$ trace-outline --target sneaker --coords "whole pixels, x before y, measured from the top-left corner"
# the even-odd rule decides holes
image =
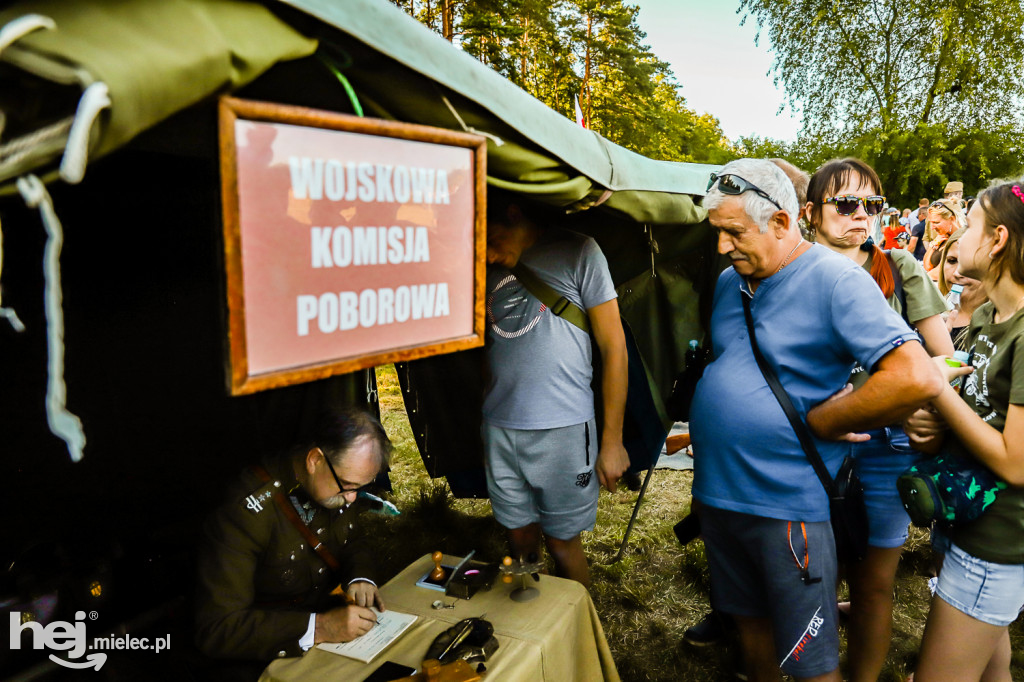
[[[712,610],[697,624],[685,630],[684,635],[684,640],[691,645],[701,647],[718,644],[724,640],[726,634],[724,626],[718,615]]]

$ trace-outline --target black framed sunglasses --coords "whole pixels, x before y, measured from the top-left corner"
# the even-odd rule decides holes
[[[338,476],[328,456],[324,452],[324,459],[332,476],[339,488],[339,494],[352,493],[352,492],[357,493],[368,491],[375,484],[373,482],[354,488],[345,488]]]
[[[876,195],[865,197],[859,197],[850,195],[827,197],[822,203],[827,204],[835,204],[838,215],[849,216],[854,214],[859,206],[863,205],[866,215],[871,216],[878,215],[885,208],[886,196]]]
[[[739,176],[734,174],[725,174],[719,175],[712,172],[706,191],[710,191],[713,185],[717,182],[719,191],[726,195],[737,196],[747,191],[751,191],[770,202],[780,210],[784,210],[779,203],[766,192],[758,187]]]

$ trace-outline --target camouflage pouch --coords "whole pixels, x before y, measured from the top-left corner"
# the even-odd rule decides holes
[[[897,480],[897,488],[902,502],[914,525],[924,528],[930,527],[933,522],[949,525],[965,523],[977,519],[995,501],[997,494],[1009,486],[984,466],[976,462],[964,460],[951,454],[944,453],[922,461],[907,469]]]

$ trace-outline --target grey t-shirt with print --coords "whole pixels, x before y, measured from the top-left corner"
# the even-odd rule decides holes
[[[507,268],[490,265],[487,276],[486,302],[490,379],[485,391],[483,418],[488,424],[511,429],[550,429],[582,423],[595,417],[594,400],[591,384],[593,374],[591,340],[588,334],[569,322],[555,315],[522,285]],[[586,310],[616,298],[606,259],[593,239],[567,230],[550,228],[543,232],[539,240],[522,254],[520,261],[559,294]]]

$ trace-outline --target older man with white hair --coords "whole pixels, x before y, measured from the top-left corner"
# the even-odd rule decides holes
[[[834,477],[850,447],[848,441],[865,439],[856,431],[879,428],[899,420],[939,393],[942,381],[916,336],[886,303],[873,279],[853,262],[802,239],[795,220],[799,210],[793,186],[784,173],[768,160],[742,159],[728,164],[712,178],[704,205],[718,234],[718,250],[733,262],[717,281],[711,323],[713,358],[697,387],[689,419],[696,460],[693,495],[700,504],[700,519],[710,566],[713,607],[735,619],[750,680],[781,680],[780,670],[800,680],[839,680],[836,599],[836,555],[826,492],[755,358],[747,322],[753,327],[757,345],[801,418],[809,426],[824,465]],[[868,382],[854,392],[844,385],[857,361],[872,372]]]

